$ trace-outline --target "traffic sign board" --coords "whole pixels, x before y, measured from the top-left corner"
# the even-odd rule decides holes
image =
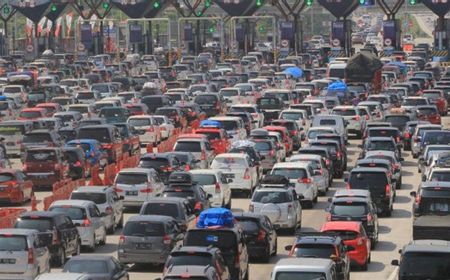
[[[80,52],[85,50],[85,45],[82,43],[78,43],[77,48],[79,52],[80,50]]]
[[[386,38],[384,41],[385,45],[387,46],[391,46],[392,44],[392,40],[390,38]]]
[[[281,42],[281,46],[284,47],[288,47],[289,45],[289,41],[287,40],[282,40]]]
[[[340,46],[340,40],[336,38],[337,39],[333,39],[332,44],[334,46]]]
[[[26,51],[31,53],[32,52],[34,51],[34,46],[31,44],[29,44],[28,46],[27,44]]]

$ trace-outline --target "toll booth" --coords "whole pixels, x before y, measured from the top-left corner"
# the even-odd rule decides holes
[[[400,50],[401,48],[401,24],[399,20],[387,20],[383,21],[383,47],[384,53],[388,56],[392,55],[393,51],[396,50]]]
[[[346,50],[351,50],[351,30],[352,24],[351,20],[337,20],[332,22],[331,31],[331,52],[334,57],[342,56],[345,54],[349,56],[351,53],[346,54]]]
[[[450,19],[446,18],[439,18],[437,22],[435,27],[434,38],[434,42],[433,61],[448,61],[450,57],[449,58],[450,42]]]

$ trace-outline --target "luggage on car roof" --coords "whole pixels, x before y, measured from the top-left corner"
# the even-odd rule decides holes
[[[220,227],[234,227],[234,217],[232,213],[229,209],[221,208],[211,208],[202,212],[199,216],[197,223],[197,228]]]

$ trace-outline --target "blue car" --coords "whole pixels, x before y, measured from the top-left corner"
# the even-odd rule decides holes
[[[101,148],[101,144],[99,141],[92,139],[79,139],[75,140],[71,140],[64,145],[67,147],[80,147],[84,150],[85,154],[86,160],[90,160],[91,167],[97,164],[99,164],[101,168],[102,167],[106,166],[107,162],[107,155],[105,151]]]

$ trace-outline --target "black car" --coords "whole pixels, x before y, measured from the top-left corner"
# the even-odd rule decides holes
[[[152,168],[156,170],[159,174],[161,178],[164,182],[168,179],[170,174],[174,171],[179,170],[181,164],[177,157],[171,153],[147,153],[141,157],[139,162],[138,167],[145,168]]]
[[[312,232],[310,233],[301,233],[296,239],[294,245],[289,245],[284,248],[288,251],[290,251],[290,256],[300,258],[300,257],[307,258],[324,258],[328,259],[332,256],[333,261],[335,262],[339,280],[346,280],[350,279],[350,260],[347,254],[348,251],[355,250],[352,247],[344,245],[342,238],[337,235],[332,235],[328,233],[322,233]]]
[[[262,111],[264,116],[264,125],[266,125],[270,124],[272,120],[277,119],[278,119],[279,114],[285,107],[284,101],[277,97],[260,97],[262,98],[258,98],[256,103],[258,107],[259,111]]]
[[[298,154],[310,154],[319,155],[325,159],[325,162],[330,174],[335,174],[334,168],[334,164],[332,163],[331,156],[329,150],[325,147],[319,147],[315,146],[317,147],[307,147],[301,148],[298,150]]]
[[[268,263],[271,256],[275,256],[277,253],[277,234],[270,221],[267,216],[263,215],[246,212],[242,212],[240,213],[234,213],[234,217],[237,221],[239,225],[243,228],[245,234],[245,238],[250,258],[259,258],[263,260],[263,262]]]
[[[343,174],[346,169],[346,163],[345,156],[341,148],[341,146],[339,142],[334,140],[319,140],[315,141],[310,141],[309,145],[314,148],[315,147],[324,147],[328,149],[330,155],[329,159],[332,161],[334,174],[333,172],[333,174],[335,178],[342,178]]]
[[[371,199],[369,191],[363,190],[338,190],[333,197],[328,199],[330,203],[326,210],[329,213],[326,220],[333,221],[357,221],[361,222],[367,234],[371,241],[371,248],[374,249],[378,241],[379,228],[377,208]]]
[[[353,168],[349,175],[349,177],[345,179],[348,189],[355,189],[370,190],[371,198],[377,207],[378,213],[382,213],[387,216],[391,216],[393,209],[393,203],[395,195],[395,188],[392,184],[387,170],[383,168],[371,167],[356,167],[358,168]]]
[[[70,218],[61,213],[46,211],[33,211],[23,213],[17,220],[14,225],[14,228],[31,229],[39,230],[39,235],[42,235],[42,238],[51,238],[51,244],[48,249],[49,249],[51,256],[51,261],[54,266],[62,266],[66,261],[67,257],[71,256],[80,255],[81,240],[76,226],[72,222]]]

